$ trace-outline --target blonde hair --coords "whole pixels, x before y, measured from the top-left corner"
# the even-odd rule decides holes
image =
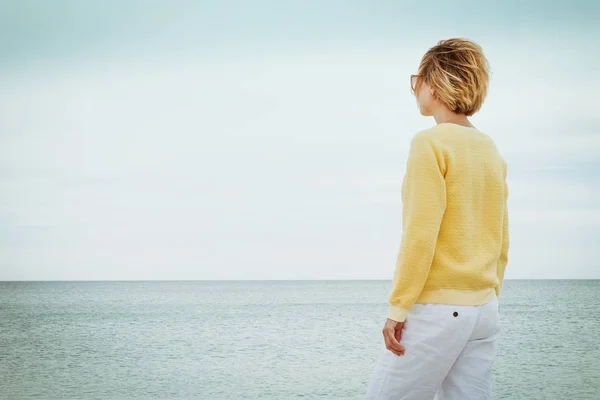
[[[422,58],[418,71],[418,86],[423,82],[427,83],[434,91],[435,96],[450,110],[456,113],[463,114],[470,116],[477,112],[481,107],[487,94],[489,75],[489,66],[481,47],[477,44],[469,40],[458,38],[454,38],[446,40],[439,41],[436,46],[430,48]]]

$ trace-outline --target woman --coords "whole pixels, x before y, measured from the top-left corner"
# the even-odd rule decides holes
[[[412,140],[402,189],[403,211],[403,232],[389,300],[388,318],[383,329],[385,345],[376,363],[367,392],[366,399],[420,400],[438,398],[446,400],[481,400],[491,398],[491,375],[499,334],[498,298],[502,286],[509,244],[506,175],[507,167],[492,140],[473,126],[468,118],[480,109],[486,96],[488,83],[488,65],[481,48],[471,41],[460,39],[442,40],[424,55],[416,75],[411,76],[411,87],[422,115],[434,117],[436,125],[417,134]]]

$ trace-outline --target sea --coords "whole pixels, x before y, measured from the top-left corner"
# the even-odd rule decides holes
[[[362,399],[376,358],[382,346],[381,329],[385,321],[390,281],[76,281],[0,282],[0,399],[229,399]],[[500,304],[502,333],[493,381],[495,399],[600,400],[600,280],[507,280],[504,286]]]

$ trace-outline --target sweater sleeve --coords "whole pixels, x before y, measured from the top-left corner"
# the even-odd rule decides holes
[[[507,202],[508,198],[508,187],[506,181],[506,170],[507,168],[505,163],[504,170],[505,168],[504,195],[504,211],[503,215],[501,249],[500,256],[497,263],[497,272],[498,284],[495,289],[497,297],[499,297],[502,288],[504,277],[505,271],[508,261],[508,252],[510,244],[509,231],[509,222]]]
[[[444,157],[427,136],[418,135],[412,140],[402,189],[403,211],[402,225],[403,231],[393,281],[392,289],[389,295],[389,305],[388,318],[400,322],[405,320],[407,312],[414,304],[421,293],[426,282],[433,259],[441,223],[446,207],[446,194]]]

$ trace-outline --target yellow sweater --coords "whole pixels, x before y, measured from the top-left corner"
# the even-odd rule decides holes
[[[402,225],[403,231],[393,282],[393,287],[389,295],[389,318],[396,321],[404,321],[408,310],[416,303],[436,303],[460,305],[481,305],[499,295],[503,280],[509,244],[507,202],[508,192],[506,181],[507,166],[489,137],[476,129],[449,123],[444,123],[418,133],[412,140],[402,189],[403,211]]]

